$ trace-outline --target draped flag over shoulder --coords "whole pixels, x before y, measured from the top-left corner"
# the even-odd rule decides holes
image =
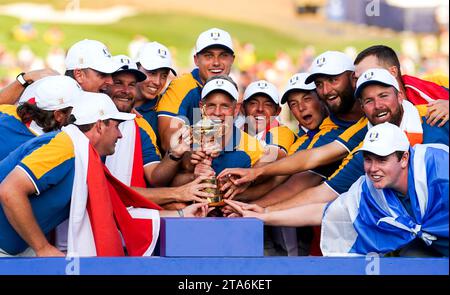
[[[144,170],[141,140],[138,123],[135,120],[131,121],[125,121],[120,124],[119,128],[122,134],[126,135],[118,140],[114,154],[106,157],[106,161],[105,164],[114,176],[116,177],[126,185],[140,187],[146,187],[144,175]]]
[[[448,238],[449,234],[448,212],[449,204],[449,179],[448,146],[440,144],[417,144],[411,151],[408,175],[408,191],[414,216],[410,216],[399,200],[396,193],[391,189],[375,189],[370,181],[366,176],[362,176],[352,186],[349,191],[341,195],[325,209],[322,223],[321,246],[322,251],[325,256],[341,256],[362,255],[372,252],[385,254],[405,246],[418,237],[430,246],[437,237]]]
[[[147,200],[115,178],[102,163],[99,156],[86,137],[77,127],[70,125],[62,129],[71,137],[74,144],[75,154],[75,172],[68,228],[68,255],[75,256],[123,256],[122,237],[129,256],[149,256],[153,252],[159,233],[159,206]]]
[[[443,87],[435,83],[424,80],[412,76],[404,75],[403,74],[402,79],[405,87],[407,99],[415,105],[426,104],[435,100],[440,99],[449,100],[449,92]]]

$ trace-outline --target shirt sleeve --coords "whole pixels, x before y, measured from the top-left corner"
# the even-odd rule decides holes
[[[38,194],[59,183],[68,173],[74,169],[74,151],[72,142],[68,136],[64,133],[58,133],[49,143],[38,148],[22,159],[22,161],[17,165],[24,170],[30,178],[35,186],[37,193]]]
[[[280,148],[287,153],[289,152],[290,148],[294,143],[296,139],[296,135],[286,126],[281,126],[273,128],[268,132],[267,136],[267,140],[266,143],[270,145],[274,145]]]

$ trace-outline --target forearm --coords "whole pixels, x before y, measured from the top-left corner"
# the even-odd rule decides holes
[[[12,82],[12,83],[0,90],[0,104],[10,104],[12,105],[16,103],[19,99],[25,88],[17,81]]]
[[[131,188],[140,194],[147,199],[159,205],[161,205],[176,201],[179,199],[176,197],[178,193],[176,188],[171,187],[149,188],[133,187]]]
[[[255,184],[256,185],[250,187],[242,193],[238,195],[235,199],[239,201],[241,201],[248,202],[257,200],[268,193],[273,189],[285,181],[288,177],[289,176],[278,176],[276,177],[272,177],[264,182],[263,183]]]
[[[321,183],[322,184],[304,190],[299,193],[288,199],[272,205],[267,207],[268,211],[273,211],[284,210],[290,208],[312,204],[321,203],[327,203],[336,199],[339,196],[325,184]]]
[[[161,162],[156,165],[151,174],[150,178],[150,182],[153,186],[158,187],[167,186],[172,180],[176,174],[178,170],[179,166],[179,162],[175,161],[171,159],[166,154]]]
[[[180,173],[177,173],[170,184],[171,187],[178,187],[186,184],[193,181],[195,178],[194,174],[189,172],[184,172]]]
[[[309,170],[335,162],[345,157],[349,152],[340,144],[336,142],[332,142],[320,147],[299,151],[290,156],[284,158],[278,161],[271,163],[260,168],[263,170],[262,175],[291,175],[300,172]]]
[[[292,208],[285,210],[271,212],[265,213],[263,219],[265,224],[275,226],[288,226],[293,227],[314,226],[321,225],[322,218],[324,209],[327,203],[319,203],[315,204],[311,204],[303,206],[297,207]]]
[[[181,217],[179,211],[177,210],[161,210],[160,213],[160,217]],[[182,210],[184,209],[180,209],[178,210]]]
[[[316,174],[309,172],[300,172],[302,173],[297,173],[291,176],[282,184],[278,186],[267,194],[253,203],[263,207],[267,207],[286,200],[303,191],[306,189],[319,184],[322,180],[322,178]]]

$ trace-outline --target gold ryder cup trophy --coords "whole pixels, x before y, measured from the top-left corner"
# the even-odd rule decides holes
[[[225,126],[221,121],[217,120],[212,120],[208,118],[204,118],[192,126],[192,130],[193,142],[195,148],[199,148],[203,150],[208,146],[215,146],[219,147],[221,144]],[[221,183],[214,176],[210,178],[202,181],[202,183],[208,183],[215,184],[217,188],[206,188],[202,191],[213,194],[215,196],[207,198],[210,207],[215,207],[224,206],[225,204],[222,199],[223,194],[220,190]]]

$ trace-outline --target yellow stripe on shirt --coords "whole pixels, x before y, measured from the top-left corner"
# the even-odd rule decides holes
[[[151,126],[143,117],[139,118],[136,117],[135,120],[138,126],[141,128],[147,133],[151,140],[155,148],[156,152],[160,157],[161,155],[159,149],[157,145],[157,138],[155,133],[152,127]]]
[[[308,149],[312,148],[322,135],[324,135],[332,130],[336,129],[339,127],[330,119],[332,118],[328,117],[326,118],[325,118],[319,127],[319,131],[313,138],[307,148]]]
[[[294,132],[293,132],[286,126],[278,126],[268,130],[271,135],[272,144],[283,148],[286,152],[290,150],[290,148],[294,143],[297,137]]]
[[[14,117],[18,120],[20,121],[21,120],[17,113],[17,106],[13,105],[5,104],[1,105],[0,106],[0,112]]]
[[[175,114],[179,114],[179,109],[184,99],[188,93],[199,85],[191,73],[182,75],[182,76],[173,80],[172,81],[164,94],[158,104],[157,109],[158,112],[169,112]]]
[[[39,179],[48,172],[64,162],[70,159],[75,157],[73,143],[69,136],[64,132],[60,132],[52,139],[48,143],[37,149],[23,159],[21,162],[31,170],[36,178]]]
[[[251,161],[251,166],[253,167],[256,162],[262,157],[264,153],[264,149],[260,143],[259,140],[252,136],[241,130],[239,130],[241,133],[240,141],[238,147],[237,145],[237,149],[245,152],[250,157]]]
[[[356,134],[362,129],[366,127],[368,122],[367,118],[366,117],[362,117],[360,120],[345,130],[339,137],[340,138],[344,141],[347,142]]]

